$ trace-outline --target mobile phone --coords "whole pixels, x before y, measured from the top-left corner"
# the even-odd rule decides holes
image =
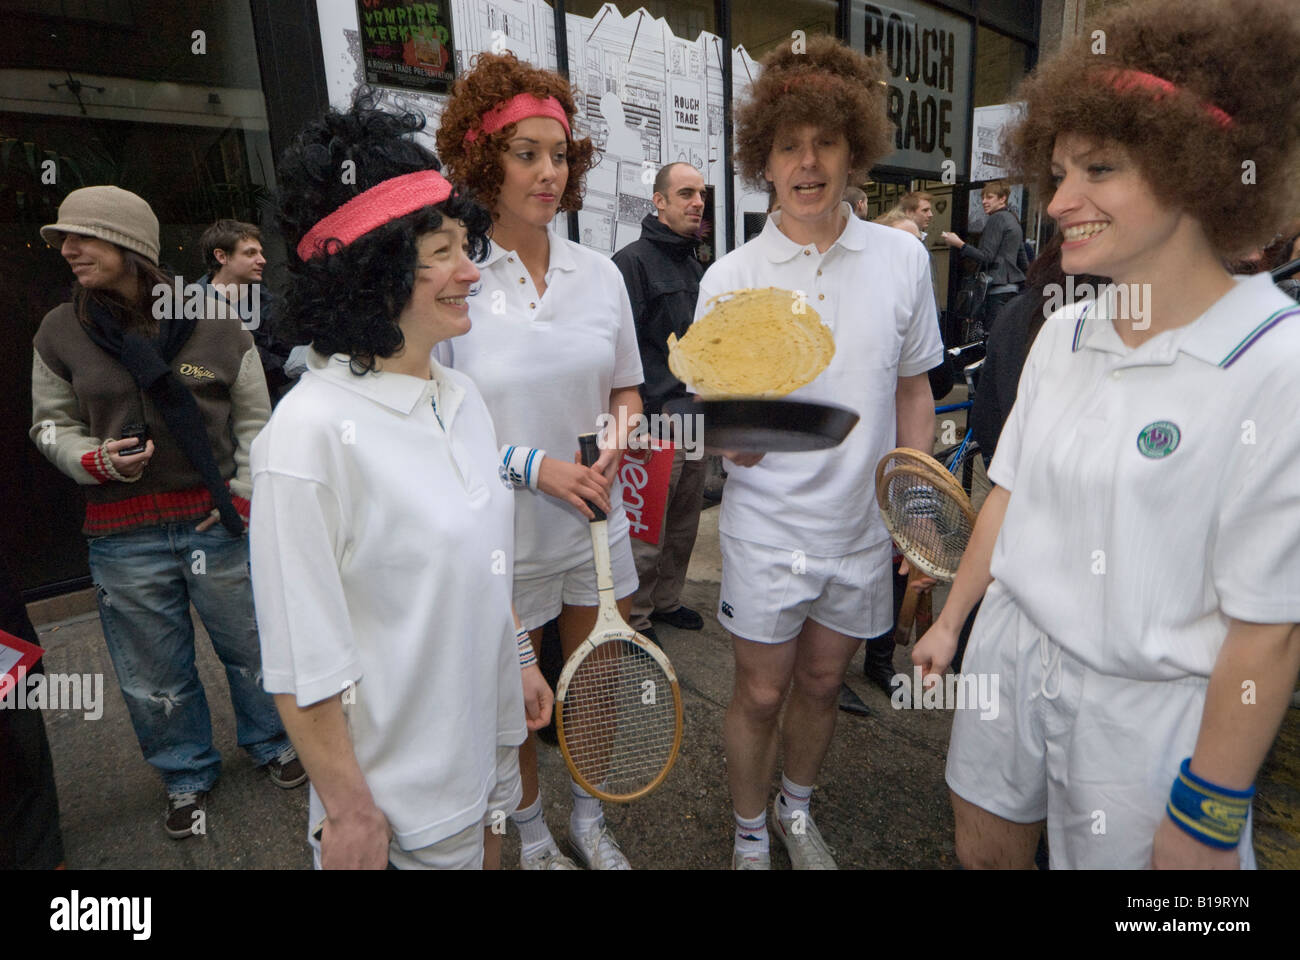
[[[121,449],[117,451],[118,456],[127,456],[145,452],[149,436],[149,430],[147,425],[142,423],[131,423],[124,426],[121,439],[133,438],[137,441],[135,445],[129,448]]]

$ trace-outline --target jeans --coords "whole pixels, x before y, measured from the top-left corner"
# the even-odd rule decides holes
[[[210,790],[219,777],[221,756],[213,745],[207,700],[196,669],[194,631],[189,608],[192,601],[225,668],[237,723],[238,742],[260,766],[278,758],[291,748],[272,698],[263,690],[260,647],[254,612],[247,536],[234,537],[218,523],[201,534],[190,521],[90,539],[89,556],[103,632],[144,758],[160,772],[169,795]]]

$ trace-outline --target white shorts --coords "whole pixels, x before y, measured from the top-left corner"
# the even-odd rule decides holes
[[[849,637],[876,637],[889,631],[893,624],[892,545],[890,540],[843,557],[824,558],[742,540],[721,533],[722,575],[718,620],[729,632],[748,640],[765,643],[783,643],[795,638],[807,618]]]
[[[513,599],[515,610],[523,627],[528,630],[540,628],[560,614],[562,605],[585,606],[597,606],[599,602],[594,557],[588,557],[584,562],[565,571],[540,577],[514,580]],[[628,536],[610,543],[611,567],[616,599],[621,599],[635,593],[639,583]]]
[[[518,758],[519,746],[498,746],[496,750],[497,780],[488,797],[487,812],[483,820],[470,825],[459,832],[427,846],[410,851],[402,850],[395,841],[389,845],[389,864],[398,869],[482,869],[484,853],[483,831],[497,823],[504,825],[508,817],[518,806],[523,797]],[[313,787],[309,797],[309,825],[319,824],[325,817],[324,809]],[[319,841],[309,835],[309,843],[312,848],[314,869],[321,869]]]
[[[1020,823],[1046,821],[1052,869],[1143,869],[1149,866],[1154,835],[1163,818],[1172,783],[1184,758],[1192,755],[1199,731],[1208,681],[1199,677],[1162,681],[1136,680],[1098,673],[1062,649],[1029,620],[996,580],[989,588],[975,623],[962,671],[997,683],[997,711],[955,710],[946,771],[947,784],[960,797],[1007,820]],[[1238,851],[1242,868],[1255,868],[1249,818]]]

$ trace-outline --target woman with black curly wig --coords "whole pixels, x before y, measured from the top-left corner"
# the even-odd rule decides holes
[[[511,614],[508,575],[513,547],[513,492],[499,476],[493,423],[471,380],[430,360],[434,344],[470,329],[467,299],[480,274],[472,261],[487,249],[488,212],[450,187],[433,155],[411,139],[424,119],[378,111],[364,91],[347,113],[332,111],[302,132],[281,160],[278,219],[292,258],[284,301],[288,320],[312,345],[307,370],[253,445],[252,569],[263,651],[264,679],[311,778],[310,819],[316,862],[322,868],[494,868],[499,860],[499,836],[488,828],[516,807],[520,794],[516,749],[529,728],[549,722],[551,695]]]
[[[623,442],[611,434],[594,468],[576,462],[577,436],[597,430],[607,414],[623,425],[642,410],[638,387],[643,378],[630,304],[620,273],[610,260],[549,230],[557,211],[577,210],[595,149],[590,139],[577,137],[572,128],[576,110],[567,80],[506,55],[482,54],[471,71],[458,80],[441,119],[436,147],[456,181],[470,186],[493,213],[491,249],[483,266],[483,289],[472,303],[473,331],[443,347],[448,364],[469,375],[481,389],[503,443],[503,466],[517,486],[514,602],[521,621],[538,644],[544,624],[558,616],[563,653],[570,656],[595,624],[598,597],[585,498],[607,511],[615,594],[625,619],[637,584],[625,511],[609,507],[621,503],[621,487],[615,480]],[[538,789],[535,741],[531,738],[520,753],[525,797],[513,819],[521,827],[524,869],[575,869],[554,842],[544,818]],[[571,781],[574,806],[569,838],[582,860],[593,869],[628,869],[628,864],[604,821],[601,804]]]
[[[1053,867],[1251,868],[1250,811],[1255,777],[1279,726],[1300,668],[1300,430],[1300,308],[1262,276],[1233,279],[1223,263],[1271,238],[1296,205],[1300,131],[1300,11],[1288,0],[1156,0],[1113,12],[1035,72],[1021,90],[1027,113],[1011,138],[1012,156],[1023,174],[1040,182],[1062,234],[1061,265],[1065,273],[1104,275],[1114,282],[1103,294],[1055,311],[1035,340],[988,475],[994,481],[946,606],[912,656],[929,673],[942,673],[952,657],[957,631],[977,598],[985,596],[962,667],[1000,682],[995,710],[956,712],[948,760],[959,859],[968,867],[1029,867],[1045,821]]]

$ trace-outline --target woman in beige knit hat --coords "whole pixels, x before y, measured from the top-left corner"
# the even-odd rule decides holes
[[[115,186],[95,186],[72,191],[59,208],[58,222],[42,227],[41,237],[60,250],[77,280],[73,300],[46,314],[34,339],[32,440],[56,466],[83,487],[87,503],[84,526],[105,638],[144,757],[162,774],[169,800],[165,828],[176,839],[206,832],[205,798],[220,774],[220,755],[213,746],[207,702],[196,668],[190,603],[198,610],[228,675],[240,743],[279,787],[295,787],[306,779],[270,698],[260,687],[261,663],[248,568],[249,446],[269,415],[270,405],[260,362],[250,334],[222,310],[197,318],[158,308],[157,292],[172,291],[172,277],[158,266],[159,221],[143,198]]]

